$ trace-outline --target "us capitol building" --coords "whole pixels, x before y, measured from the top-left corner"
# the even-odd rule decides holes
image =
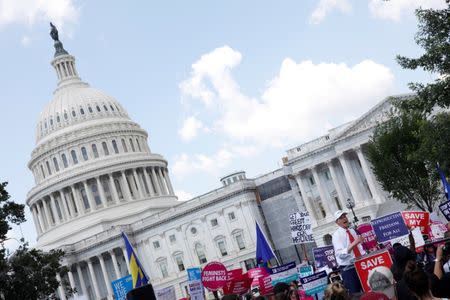
[[[60,247],[66,254],[63,262],[69,269],[67,279],[83,299],[113,299],[111,281],[129,274],[121,232],[127,233],[155,289],[174,286],[179,299],[186,296],[187,268],[203,265],[210,261],[221,261],[228,269],[241,268],[245,270],[255,267],[255,221],[262,225],[282,262],[312,260],[310,250],[315,245],[308,245],[306,253],[298,246],[291,245],[288,213],[307,209],[313,217],[313,227],[316,244],[320,246],[329,243],[329,235],[336,229],[332,217],[334,211],[345,207],[347,199],[353,200],[356,213],[366,221],[387,211],[391,201],[382,206],[388,198],[377,183],[364,154],[364,148],[377,121],[382,121],[390,107],[389,100],[384,100],[357,120],[331,130],[327,135],[289,150],[283,160],[284,167],[250,180],[242,170],[221,178],[222,187],[185,202],[178,202],[170,180],[167,162],[162,155],[153,153],[147,143],[148,133],[131,119],[125,109],[116,99],[92,87],[80,79],[75,63],[75,58],[64,49],[54,28],[52,32],[56,51],[51,63],[56,71],[58,82],[52,99],[43,110],[37,122],[36,143],[28,166],[35,178],[35,186],[29,191],[26,202],[31,211],[38,236],[36,247],[46,251]],[[66,299],[61,286],[58,292],[60,299]]]

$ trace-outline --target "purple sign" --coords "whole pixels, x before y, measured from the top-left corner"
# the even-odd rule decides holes
[[[445,217],[447,221],[450,221],[450,201],[447,201],[439,205],[439,209],[440,209],[442,213]]]
[[[409,234],[408,229],[403,219],[401,212],[397,212],[381,217],[377,218],[371,221],[374,231],[377,237],[378,242],[381,243]]]
[[[331,268],[337,267],[336,259],[334,254],[334,250],[333,246],[327,246],[323,247],[313,248],[313,255],[316,268],[321,268],[325,266],[327,266]]]

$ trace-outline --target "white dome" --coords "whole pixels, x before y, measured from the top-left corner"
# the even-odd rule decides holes
[[[124,118],[129,119],[127,112],[123,108],[114,98],[98,90],[91,87],[87,84],[80,81],[63,87],[56,90],[53,98],[44,109],[40,115],[37,125],[37,143],[46,136],[61,129],[90,120],[110,118]]]

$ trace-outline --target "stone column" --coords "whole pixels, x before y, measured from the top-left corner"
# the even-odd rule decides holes
[[[98,257],[98,258],[100,262],[102,272],[105,282],[107,289],[108,294],[108,298],[111,299],[113,298],[113,292],[112,288],[111,283],[109,280],[108,273],[105,264],[102,254],[101,253]]]
[[[155,168],[156,167],[151,167],[152,178],[156,188],[156,192],[158,196],[161,196],[162,195],[161,190],[161,188],[158,180],[156,175]]]
[[[160,179],[161,187],[162,185],[163,194],[168,195],[169,193],[165,179],[162,172],[162,167],[158,167],[157,172],[158,178]]]
[[[69,209],[67,205],[67,202],[65,198],[65,194],[63,190],[60,190],[60,197],[62,204],[63,209],[66,217],[66,221],[67,221],[73,217],[73,215],[71,215]]]
[[[44,215],[43,217],[42,211],[39,204],[40,201],[39,200],[36,204],[36,206],[38,214],[39,221],[41,225],[43,233],[45,230],[46,232],[47,226],[44,220]]]
[[[56,205],[55,199],[52,193],[50,193],[50,197],[51,209],[52,209],[55,222],[55,225],[57,225],[61,222],[60,221]]]
[[[140,200],[145,198],[143,190],[143,184],[140,183],[140,180],[138,176],[136,168],[133,168],[132,171],[133,171],[133,175],[135,183],[136,184]]]
[[[129,261],[126,249],[127,248],[123,247],[121,249],[126,262],[127,270],[128,270],[128,274],[131,274],[129,263]]]
[[[95,177],[95,178],[101,201],[101,204],[102,202],[104,208],[108,207],[107,206],[107,201],[106,197],[100,177]]]
[[[331,177],[334,185],[336,189],[336,191],[338,195],[340,204],[341,204],[342,208],[346,207],[346,198],[347,198],[339,182],[335,167],[333,164],[332,160],[329,160],[327,163],[328,169],[329,167]]]
[[[333,211],[330,206],[328,194],[325,190],[320,179],[319,175],[317,171],[318,166],[314,166],[312,169],[312,173],[317,185],[320,197],[324,206],[326,212],[327,218],[332,218],[332,211]]]
[[[48,224],[48,228],[52,227],[53,221],[52,223],[50,212],[48,208],[48,206],[44,197],[41,201],[42,201],[45,215],[47,224]]]
[[[368,163],[364,156],[364,155],[360,146],[356,148],[356,152],[359,160],[360,161],[363,172],[368,184],[374,200],[375,200],[377,204],[382,202],[378,192],[375,180],[372,173],[369,168]]]
[[[74,282],[73,272],[72,274],[71,269],[69,265],[68,267],[68,275],[70,286],[73,289],[77,288],[76,287],[75,280]]]
[[[62,280],[59,273],[57,273],[56,276],[57,281],[61,283],[60,284],[58,288],[59,293],[61,298],[61,300],[67,300],[67,297],[66,297],[64,288],[62,284]]]
[[[87,183],[87,181],[83,181],[83,186],[85,190],[86,196],[87,197],[91,212],[95,210],[96,210],[96,205],[91,193],[90,189]]]
[[[168,171],[167,169],[164,169],[164,176],[169,189],[169,193],[172,195],[174,195],[174,192],[173,187],[170,180],[169,176]]]
[[[87,299],[87,295],[88,295],[86,286],[83,275],[80,263],[82,263],[80,262],[78,263],[77,264],[77,272],[79,277],[82,293]]]
[[[113,202],[114,203],[119,203],[119,197],[116,188],[114,180],[113,173],[109,174],[110,189]]]
[[[349,164],[343,153],[338,156],[338,158],[344,171],[344,175],[349,185],[350,190],[352,194],[354,202],[355,202],[355,206],[362,203],[362,199],[356,180]]]
[[[97,280],[95,276],[95,274],[92,262],[89,258],[87,261],[87,262],[90,275],[94,289],[94,297],[97,299],[101,297],[101,296],[98,285]]]
[[[309,200],[307,196],[306,190],[302,179],[300,174],[296,174],[295,178],[298,184],[302,197],[302,199],[306,209],[310,214],[311,218],[312,226],[315,227],[317,226],[317,217],[316,212],[313,206]]]
[[[74,201],[72,201],[72,198],[73,194],[69,193],[67,197],[67,199],[68,207],[71,213],[72,218],[74,218],[76,213],[75,212]]]
[[[116,276],[115,279],[117,279],[121,277],[120,271],[119,269],[117,259],[114,250],[110,250],[109,253],[111,257],[113,266],[114,267],[115,275]]]
[[[123,183],[123,187],[125,194],[124,192],[124,197],[126,201],[131,201],[133,199],[131,193],[130,188],[128,184],[126,175],[125,171],[121,171],[122,179]]]
[[[143,171],[145,179],[146,180],[150,195],[152,198],[155,195],[153,189],[151,180],[148,174],[146,166],[145,168],[144,166]]]
[[[37,213],[35,205],[34,205],[30,207],[30,209],[32,213],[34,223],[38,233],[38,235],[42,234],[43,231],[41,227],[40,222],[39,222]]]
[[[80,215],[84,214],[84,207],[81,200],[80,201],[80,196],[77,189],[75,185],[73,185],[70,187],[72,192],[75,207],[77,211],[78,215]]]

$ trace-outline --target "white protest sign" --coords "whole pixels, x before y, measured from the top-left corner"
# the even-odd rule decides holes
[[[293,244],[297,244],[310,243],[314,242],[312,230],[311,220],[308,212],[301,212],[296,212],[289,215],[289,219]]]

